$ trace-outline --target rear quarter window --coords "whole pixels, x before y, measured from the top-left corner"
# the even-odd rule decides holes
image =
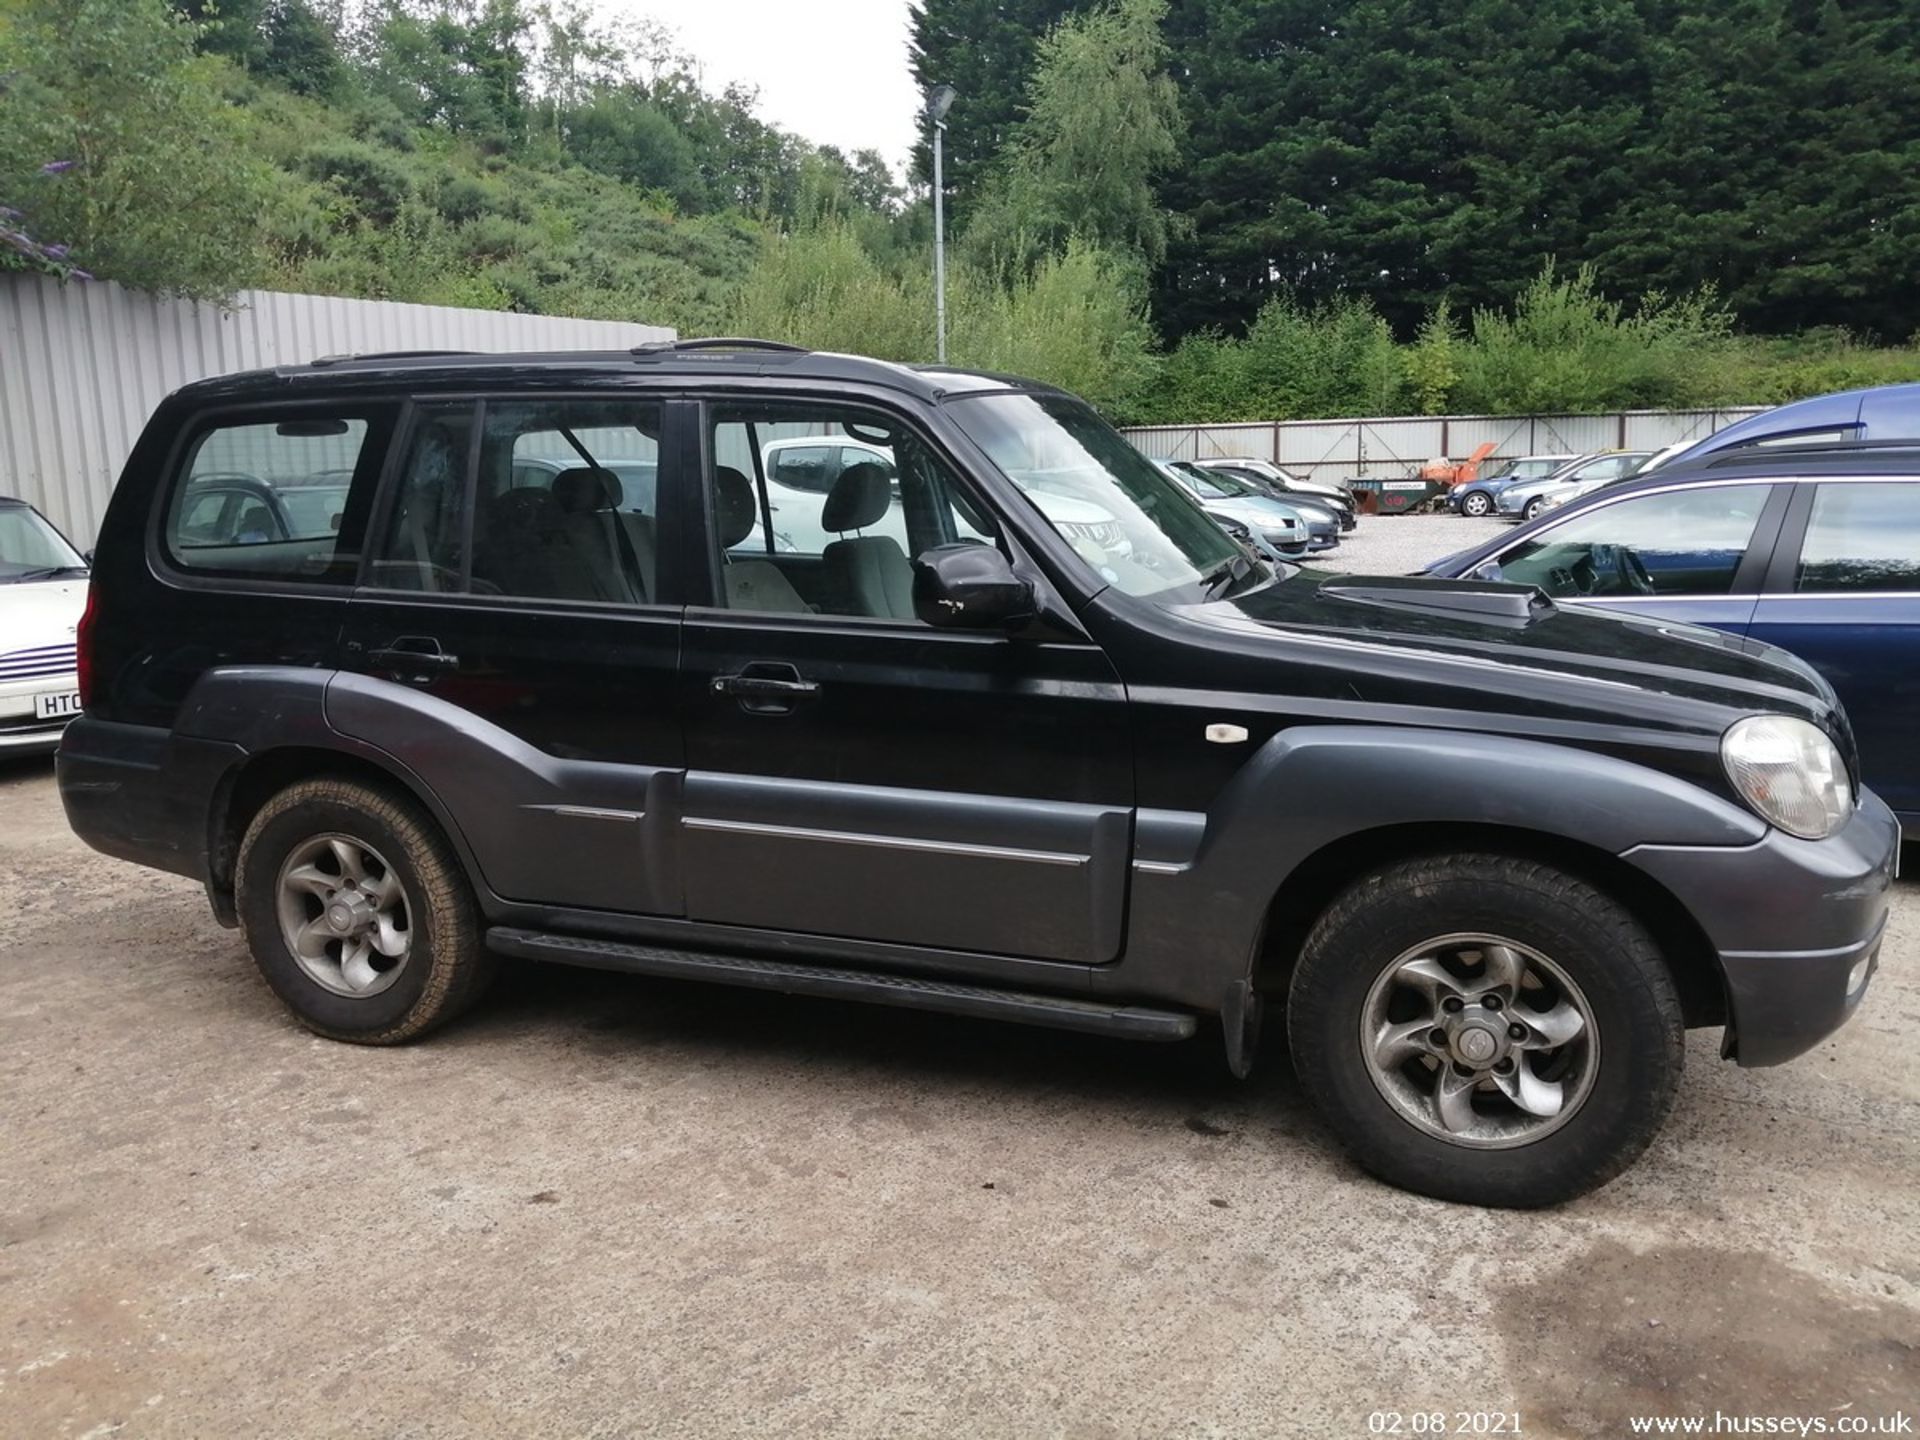
[[[352,585],[357,571],[367,515],[391,428],[392,409],[382,407],[350,410],[259,412],[205,424],[190,438],[168,489],[159,540],[166,561],[187,574],[295,583]]]

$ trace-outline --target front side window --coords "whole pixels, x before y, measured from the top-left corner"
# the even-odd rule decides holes
[[[357,569],[361,536],[391,422],[390,409],[371,412],[320,413],[311,410],[214,426],[196,438],[170,500],[161,539],[170,561],[188,571],[246,578],[350,584]]]
[[[722,600],[728,609],[914,621],[911,560],[929,547],[958,543],[997,544],[992,521],[946,463],[917,433],[883,414],[829,403],[784,402],[718,407],[712,414],[710,494],[721,565]]]
[[[1920,592],[1920,480],[1891,483],[1829,483],[1818,486],[1793,586],[1800,593],[1841,593],[1903,591]]]
[[[1509,550],[1476,572],[1478,577],[1532,585],[1557,598],[1603,598],[1639,596],[1729,594],[1771,490],[1767,484],[1698,488],[1640,496],[1580,513]]]
[[[85,573],[85,561],[50,523],[26,506],[0,506],[0,584],[58,578],[69,573]]]
[[[1068,397],[1004,392],[949,400],[949,412],[1082,559],[1105,580],[1130,595],[1187,600],[1203,598],[1213,580],[1244,559],[1244,552],[1177,486],[1083,403]]]

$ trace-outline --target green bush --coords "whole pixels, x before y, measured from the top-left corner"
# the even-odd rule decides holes
[[[1732,319],[1710,290],[1676,298],[1653,294],[1631,309],[1602,295],[1590,266],[1563,277],[1550,261],[1518,296],[1510,313],[1480,308],[1472,318],[1472,343],[1461,350],[1454,400],[1466,413],[1555,413],[1647,408],[1686,408],[1722,401],[1732,342]]]
[[[1158,372],[1145,310],[1143,278],[1137,267],[1083,242],[1071,241],[1060,255],[1043,258],[1029,274],[1007,277],[964,263],[950,268],[948,280],[948,358],[952,364],[1021,374],[1066,388],[1127,417]],[[936,356],[932,278],[922,264],[889,270],[863,246],[851,225],[831,221],[769,242],[729,308],[728,327],[736,333],[905,362],[931,362]]]
[[[312,143],[300,157],[300,170],[315,180],[329,183],[353,205],[359,216],[377,225],[391,225],[415,192],[408,169],[387,150],[356,140],[328,139]]]

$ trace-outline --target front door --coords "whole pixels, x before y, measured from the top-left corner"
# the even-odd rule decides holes
[[[1817,668],[1834,687],[1846,711],[1859,746],[1864,780],[1912,825],[1920,811],[1920,687],[1920,479],[1861,479],[1799,485],[1796,509],[1752,623],[1751,634],[1795,652]]]
[[[660,473],[662,407],[656,400],[540,398],[418,403],[375,525],[377,538],[348,612],[342,678],[328,693],[330,723],[397,756],[452,808],[491,889],[510,900],[668,916],[682,912],[677,857],[677,811],[683,759],[674,695],[681,609],[665,602],[675,552],[658,504],[674,478]]]
[[[1558,523],[1544,527],[1475,569],[1473,577],[1534,585],[1560,603],[1624,610],[1742,634],[1747,628],[1787,499],[1768,481],[1641,492],[1575,512]]]
[[[701,407],[715,604],[688,609],[681,686],[688,760],[682,852],[689,919],[959,951],[1089,963],[1111,961],[1120,951],[1131,838],[1132,770],[1122,689],[1104,654],[1068,621],[1038,622],[1016,632],[966,632],[931,628],[912,616],[910,555],[934,543],[1007,544],[947,459],[899,417],[826,400],[717,404]],[[818,509],[819,541],[765,523],[769,448],[800,436],[844,438],[857,463],[843,465]]]

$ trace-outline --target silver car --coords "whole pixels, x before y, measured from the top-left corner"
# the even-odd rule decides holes
[[[1560,504],[1599,486],[1635,473],[1653,454],[1648,451],[1611,450],[1594,452],[1581,456],[1544,478],[1514,483],[1497,496],[1497,511],[1503,518],[1524,522],[1532,519],[1547,507],[1544,497],[1552,493]]]

